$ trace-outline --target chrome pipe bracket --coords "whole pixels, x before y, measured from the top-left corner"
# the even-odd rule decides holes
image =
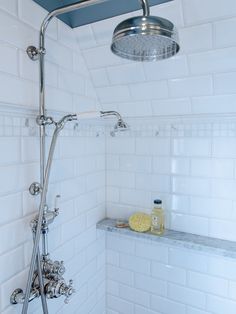
[[[32,46],[28,46],[26,52],[29,58],[33,61],[37,61],[39,59],[39,55],[42,54],[46,54],[46,50],[44,49],[39,49],[34,46],[30,45]]]
[[[48,125],[56,124],[52,117],[48,117],[43,115],[39,115],[38,117],[37,115],[36,122],[39,126],[43,126]]]
[[[41,194],[42,188],[41,186],[40,183],[37,182],[33,182],[30,186],[29,189],[29,193],[34,196],[38,195],[40,192]]]

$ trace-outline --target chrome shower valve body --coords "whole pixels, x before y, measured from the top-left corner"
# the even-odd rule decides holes
[[[44,276],[49,279],[56,278],[63,275],[64,274],[66,270],[63,261],[54,261],[54,262],[49,259],[50,260],[43,261],[43,268]]]
[[[64,295],[66,297],[64,302],[67,304],[69,301],[71,297],[75,292],[75,290],[72,285],[73,285],[73,281],[71,280],[70,279],[68,286],[66,283],[64,279],[62,277],[61,280],[50,280],[45,286],[45,290],[46,296],[48,299],[59,298],[59,297]]]

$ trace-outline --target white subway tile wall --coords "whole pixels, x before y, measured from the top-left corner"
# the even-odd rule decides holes
[[[127,117],[133,131],[115,137],[105,136],[100,126],[65,130],[57,148],[48,199],[51,206],[56,194],[62,193],[61,213],[50,231],[50,247],[53,259],[65,259],[67,268],[66,279],[74,277],[77,293],[69,305],[62,306],[62,300],[49,302],[50,313],[115,314],[224,314],[236,314],[236,290],[235,261],[132,239],[109,235],[105,244],[105,235],[101,232],[96,232],[95,223],[106,215],[113,217],[125,217],[137,210],[150,212],[154,198],[162,198],[166,209],[167,226],[179,230],[236,241],[236,161],[236,121],[232,118],[203,118],[203,114],[227,114],[236,113],[236,89],[234,85],[236,66],[236,43],[234,33],[236,22],[236,0],[176,0],[150,9],[152,14],[168,18],[176,24],[180,32],[181,50],[179,55],[171,59],[156,63],[135,63],[118,58],[111,53],[109,46],[113,28],[124,17],[118,17],[72,30],[56,19],[49,25],[47,40],[46,68],[47,108],[53,111],[73,112],[98,109],[117,110]],[[38,200],[31,198],[27,191],[30,184],[38,178],[38,132],[32,117],[38,105],[38,66],[27,58],[25,50],[29,44],[37,45],[39,26],[46,12],[31,0],[11,0],[0,3],[0,100],[2,108],[0,122],[0,145],[1,149],[0,166],[0,205],[1,209],[0,234],[3,240],[0,249],[0,312],[4,314],[19,313],[19,307],[10,307],[9,296],[16,287],[25,287],[32,245],[29,222],[37,209]],[[30,306],[30,313],[41,313],[40,302],[33,302]],[[168,116],[186,116],[183,118],[168,119]],[[151,121],[144,119],[153,115]],[[137,12],[125,16],[134,16]]]
[[[209,117],[201,120],[194,118],[187,118],[158,120],[157,118],[144,119],[145,123],[132,119],[127,120],[132,127],[129,132],[113,137],[106,137],[107,159],[108,164],[106,173],[107,179],[107,216],[118,218],[123,216],[127,219],[134,211],[142,211],[150,213],[155,198],[163,198],[163,205],[166,211],[167,227],[177,230],[236,241],[235,220],[236,215],[235,211],[236,171],[235,164],[236,121],[234,117],[221,119],[216,117]]]
[[[139,238],[134,238],[130,239],[120,235],[107,233],[107,309],[108,313],[159,314],[170,314],[174,313],[193,314],[217,314],[234,313],[236,307],[235,288],[236,290],[235,277],[235,272],[236,262],[234,259],[212,256],[188,249],[176,248],[148,240],[143,240]]]

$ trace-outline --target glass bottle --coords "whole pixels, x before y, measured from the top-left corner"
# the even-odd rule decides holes
[[[151,215],[151,231],[152,233],[160,235],[164,233],[164,221],[165,219],[164,214],[164,210],[162,206],[162,202],[160,199],[156,199],[155,201],[154,199],[154,206]]]

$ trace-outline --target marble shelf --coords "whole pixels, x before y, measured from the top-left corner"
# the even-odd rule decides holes
[[[117,234],[144,239],[164,244],[190,249],[204,253],[213,254],[225,257],[236,258],[236,242],[203,236],[182,232],[167,229],[164,234],[160,236],[151,234],[150,232],[142,233],[135,232],[128,228],[118,228],[115,226],[116,220],[107,218],[97,223],[97,229],[103,230]]]

